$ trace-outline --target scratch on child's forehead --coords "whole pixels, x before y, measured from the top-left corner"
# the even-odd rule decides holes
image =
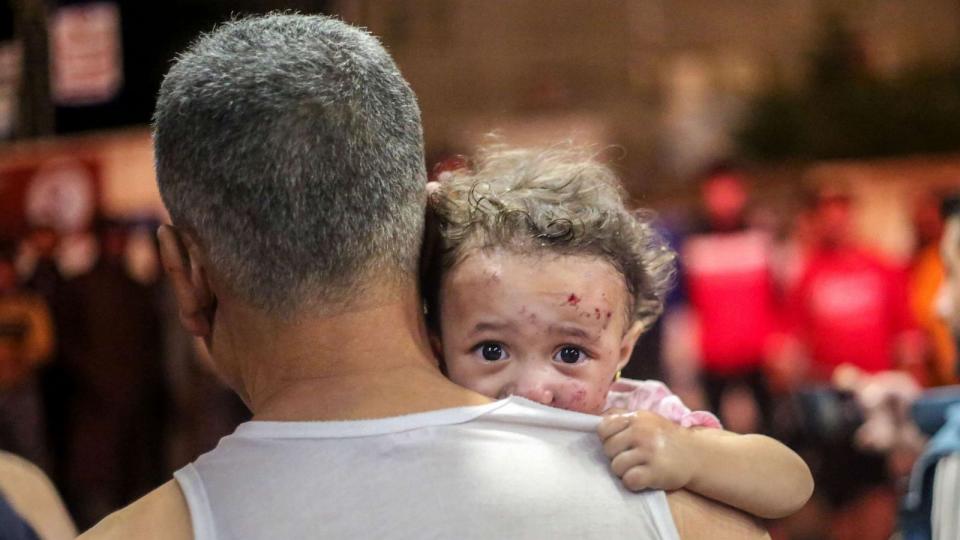
[[[584,310],[587,303],[594,307],[597,305],[604,307],[610,306],[611,301],[606,292],[601,292],[598,296],[597,291],[567,289],[565,292],[556,292],[551,290],[541,291],[556,299],[557,305],[567,307],[573,307]]]
[[[497,282],[501,281],[502,273],[501,269],[498,266],[493,268],[489,268],[484,271],[484,276],[488,282]]]
[[[531,308],[525,304],[522,304],[518,312],[519,317],[523,320],[530,324],[539,326],[540,322],[540,319],[535,309]]]

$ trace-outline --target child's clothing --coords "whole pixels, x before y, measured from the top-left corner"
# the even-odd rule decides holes
[[[717,417],[710,412],[702,411],[692,411],[662,382],[650,380],[644,380],[618,379],[609,390],[607,397],[607,408],[615,408],[624,409],[631,412],[643,410],[656,413],[686,428],[695,427],[722,428],[721,424]]]

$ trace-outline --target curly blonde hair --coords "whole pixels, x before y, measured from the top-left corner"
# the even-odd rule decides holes
[[[648,211],[631,212],[626,208],[621,184],[612,169],[598,162],[587,149],[566,144],[545,149],[518,149],[496,144],[481,150],[473,160],[470,168],[447,173],[439,190],[431,195],[429,202],[434,228],[439,234],[427,259],[426,284],[428,318],[435,324],[442,276],[475,249],[500,248],[526,254],[541,251],[564,255],[579,255],[597,257],[610,263],[622,274],[631,300],[628,304],[627,321],[639,321],[648,328],[662,312],[665,297],[672,285],[676,267],[676,255],[652,225],[652,214]]]

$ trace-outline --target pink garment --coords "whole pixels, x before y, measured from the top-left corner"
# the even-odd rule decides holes
[[[618,379],[609,390],[607,398],[607,408],[615,408],[624,409],[631,412],[641,410],[654,412],[686,428],[693,427],[723,428],[717,417],[708,411],[692,411],[662,382],[651,380]]]

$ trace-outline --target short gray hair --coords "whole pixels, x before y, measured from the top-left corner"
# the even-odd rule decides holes
[[[647,211],[631,212],[626,207],[620,181],[612,170],[594,159],[588,148],[566,144],[544,149],[518,149],[495,144],[481,150],[471,164],[471,168],[452,172],[441,184],[440,190],[431,197],[430,206],[439,226],[439,250],[428,273],[429,290],[438,290],[442,275],[456,265],[472,250],[498,247],[526,254],[541,252],[596,257],[613,265],[623,276],[629,299],[626,314],[628,322],[639,321],[648,328],[662,312],[666,295],[673,284],[676,268],[676,254],[652,225],[652,214]],[[436,322],[439,294],[428,298],[431,325]]]
[[[346,302],[354,289],[370,278],[415,280],[422,236],[426,180],[420,112],[413,92],[375,36],[329,17],[288,14],[272,14],[227,22],[197,40],[178,57],[162,82],[153,120],[157,175],[161,194],[175,224],[194,232],[218,274],[234,292],[258,308],[274,314],[288,314],[308,303],[331,304]]]

